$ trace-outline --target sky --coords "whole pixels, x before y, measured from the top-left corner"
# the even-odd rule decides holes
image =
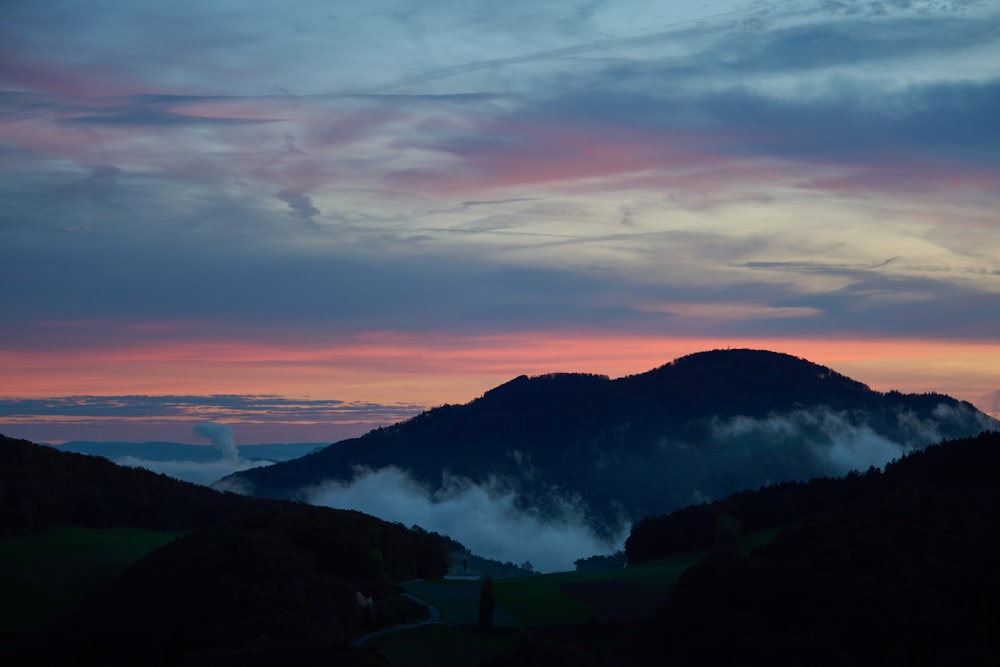
[[[647,371],[685,354],[726,347],[770,349],[808,358],[881,390],[947,393],[1000,417],[1000,1],[937,0],[730,2],[372,0],[364,3],[289,0],[37,1],[0,3],[0,433],[35,440],[170,440],[208,444],[193,428],[206,420],[230,426],[237,442],[332,442],[445,403],[463,403],[520,374],[572,371],[620,376]]]

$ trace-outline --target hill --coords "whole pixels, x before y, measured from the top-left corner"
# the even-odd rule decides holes
[[[53,526],[69,524],[97,527],[128,526],[174,531],[209,527],[229,517],[273,508],[275,503],[248,498],[181,481],[142,469],[119,466],[102,457],[59,451],[53,448],[0,435],[0,536],[22,535]]]
[[[81,646],[85,655],[100,657],[103,664],[287,664],[381,664],[371,656],[350,646],[349,640],[363,633],[413,618],[423,610],[400,597],[393,581],[443,576],[448,566],[444,546],[437,537],[378,520],[360,513],[289,504],[272,511],[234,518],[212,528],[188,534],[155,551],[130,567],[116,585],[66,618],[52,634],[57,641],[56,657],[78,660]]]
[[[996,665],[1000,659],[1000,645],[996,640],[1000,578],[994,556],[1000,543],[996,527],[1000,517],[1000,431],[945,442],[914,452],[880,470],[781,489],[793,504],[812,504],[774,538],[747,551],[725,540],[681,574],[650,623],[600,625],[592,622],[522,640],[514,651],[480,663],[496,667],[539,664],[718,665],[730,664],[771,665]],[[772,505],[768,488],[690,510],[712,524],[720,512]],[[627,568],[641,570],[662,561]]]
[[[360,513],[310,506],[283,500],[255,499],[180,481],[141,469],[122,467],[100,457],[75,454],[0,435],[0,537],[25,536],[54,526],[129,527],[186,532],[131,566],[117,583],[76,610],[40,645],[35,638],[0,628],[0,648],[8,655],[23,657],[49,653],[53,661],[87,662],[99,658],[104,664],[236,664],[254,664],[279,654],[308,656],[341,664],[369,664],[368,656],[349,647],[348,640],[362,631],[392,623],[415,613],[400,597],[392,582],[404,579],[442,576],[449,568],[445,542],[441,536],[386,522]],[[359,591],[377,604],[377,612],[358,602]],[[5,581],[17,581],[18,571],[2,572]],[[45,553],[45,559],[57,564],[59,553]]]
[[[659,658],[669,664],[724,664],[736,660],[750,664],[884,665],[889,664],[996,665],[1000,656],[995,636],[1000,580],[994,557],[1000,544],[996,527],[1000,521],[1000,432],[985,432],[978,437],[940,444],[912,454],[886,469],[837,482],[850,489],[843,502],[803,517],[780,533],[776,540],[741,559],[725,549],[698,564],[680,579],[661,611],[652,633]]]
[[[624,519],[633,520],[783,480],[802,480],[866,469],[943,439],[973,435],[997,423],[968,404],[940,394],[881,393],[823,366],[785,354],[755,350],[719,350],[689,355],[646,373],[615,379],[589,374],[556,374],[515,378],[466,404],[441,406],[398,424],[338,443],[301,458],[228,476],[216,485],[257,496],[315,500],[324,483],[350,484],[374,470],[399,469],[431,494],[446,493],[450,485],[482,485],[514,492],[518,508],[549,517],[565,511],[567,502],[586,515],[590,526],[610,536]]]

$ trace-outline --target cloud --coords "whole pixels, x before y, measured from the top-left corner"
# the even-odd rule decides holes
[[[0,269],[6,289],[0,354],[39,353],[10,387],[25,387],[36,373],[79,368],[101,348],[136,354],[180,341],[191,346],[342,341],[385,331],[460,337],[599,329],[610,333],[737,338],[804,336],[995,340],[999,166],[997,8],[990,3],[929,1],[728,3],[530,3],[379,2],[377,11],[303,3],[230,5],[179,0],[157,9],[155,20],[141,4],[96,0],[51,11],[42,3],[6,3],[1,28],[0,110]],[[141,392],[103,385],[71,391]],[[226,368],[263,363],[248,354]],[[836,271],[850,261],[868,265],[864,271]],[[690,304],[671,318],[662,304]],[[177,326],[170,334],[152,327],[165,321]],[[54,326],[70,320],[91,322],[76,328]],[[59,387],[95,386],[63,380]]]
[[[892,441],[875,433],[871,427],[866,425],[857,426],[848,424],[840,424],[837,432],[833,434],[829,446],[814,445],[816,453],[827,462],[832,472],[839,475],[853,470],[864,471],[873,466],[879,468],[893,460],[900,458],[914,449],[907,445]]]
[[[287,204],[294,214],[300,218],[309,219],[321,213],[319,209],[314,206],[310,197],[302,193],[288,189],[284,189],[276,193],[276,197]]]
[[[358,420],[393,422],[409,417],[428,406],[413,404],[398,404],[384,405],[371,402],[300,398],[263,394],[217,394],[213,395],[178,395],[60,396],[41,398],[0,398],[0,419],[19,421],[33,417],[43,420],[75,420],[82,423],[103,418],[134,419],[172,419],[190,421],[202,415],[236,421],[242,419],[250,421],[299,422],[305,421],[333,423]],[[203,437],[211,437],[202,433],[196,433]]]
[[[507,562],[522,563],[528,560],[541,572],[573,570],[575,559],[601,553],[610,553],[622,547],[630,525],[624,520],[613,539],[602,539],[587,525],[587,518],[573,498],[553,498],[554,508],[548,516],[519,506],[517,490],[502,479],[493,478],[482,484],[476,484],[467,479],[446,475],[439,490],[431,491],[412,479],[406,472],[394,467],[375,470],[358,468],[352,482],[328,482],[303,492],[305,502],[343,509],[355,509],[389,521],[412,525],[451,536],[479,555]]]

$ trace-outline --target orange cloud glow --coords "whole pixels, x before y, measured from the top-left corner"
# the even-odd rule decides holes
[[[405,402],[429,406],[465,402],[520,374],[534,375],[552,372],[592,372],[616,377],[643,372],[693,352],[730,347],[747,347],[785,352],[827,366],[881,391],[942,392],[973,403],[985,411],[1000,379],[1000,344],[923,340],[750,339],[678,338],[616,335],[597,332],[542,333],[454,338],[442,335],[384,332],[372,333],[342,342],[318,343],[242,343],[190,342],[107,350],[4,353],[0,358],[9,395],[32,397],[76,395],[259,393],[381,402]]]

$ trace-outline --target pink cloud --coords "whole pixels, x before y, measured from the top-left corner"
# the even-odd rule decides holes
[[[508,187],[539,185],[575,189],[636,188],[682,190],[695,193],[732,192],[736,189],[780,185],[794,185],[801,177],[802,165],[778,159],[733,155],[732,148],[742,140],[732,135],[689,132],[674,133],[608,126],[535,124],[521,123],[488,123],[476,128],[463,128],[460,139],[436,145],[433,140],[399,142],[400,147],[437,151],[448,156],[452,164],[397,171],[391,178],[405,189],[449,193]]]
[[[65,98],[97,98],[115,95],[126,95],[150,92],[147,87],[121,72],[103,68],[88,67],[72,62],[43,62],[37,59],[26,60],[6,49],[0,56],[3,65],[1,81],[5,81],[7,85],[14,89],[49,93]]]
[[[598,132],[582,127],[533,126],[521,124],[487,126],[477,131],[485,138],[443,148],[461,161],[457,168],[446,171],[434,170],[409,172],[397,175],[400,180],[414,187],[430,186],[444,190],[458,190],[544,184],[633,173],[653,168],[678,167],[709,159],[688,149],[691,140],[664,141],[662,137],[652,137],[636,132],[603,128]]]
[[[100,151],[103,141],[98,132],[85,127],[63,125],[43,117],[14,120],[0,120],[0,142],[48,156],[75,159],[84,159]]]
[[[459,337],[441,333],[371,332],[332,340],[272,337],[267,339],[231,341],[196,338],[133,342],[121,337],[105,346],[90,345],[74,349],[0,352],[7,394],[18,396],[247,393],[339,398],[383,403],[406,402],[427,405],[465,402],[517,375],[556,372],[594,372],[614,377],[647,371],[680,356],[703,350],[731,347],[749,347],[787,352],[833,368],[881,390],[940,391],[973,402],[995,389],[991,384],[1000,373],[1000,345],[994,342],[944,342],[933,340],[851,339],[733,339],[686,337],[635,336],[596,329],[588,331],[547,331]],[[166,325],[154,324],[142,328],[159,329]]]

